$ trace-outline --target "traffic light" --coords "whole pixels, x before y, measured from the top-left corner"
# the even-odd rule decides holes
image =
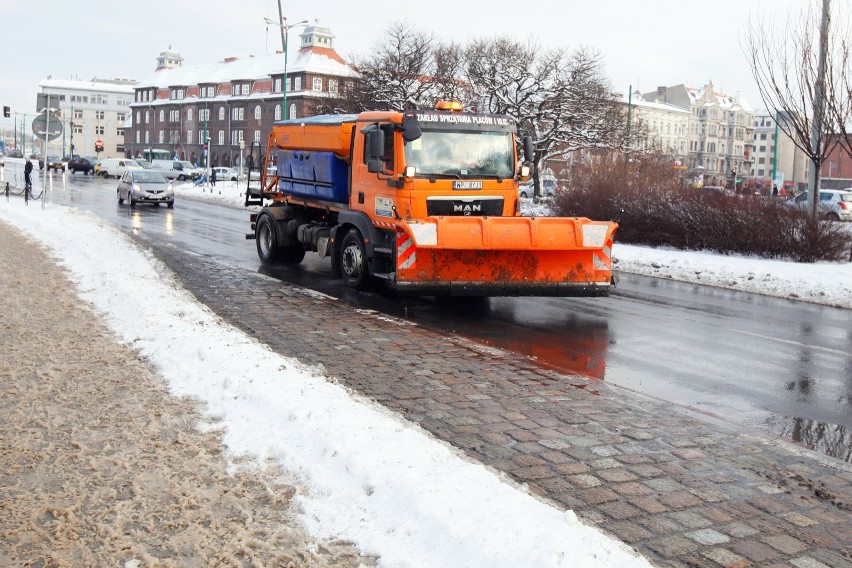
[[[10,106],[4,106],[3,109],[3,116],[6,117],[10,117],[11,115]]]

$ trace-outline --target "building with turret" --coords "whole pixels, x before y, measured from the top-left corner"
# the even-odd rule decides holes
[[[327,27],[309,26],[300,35],[299,51],[289,61],[283,52],[265,56],[244,58],[228,57],[219,62],[187,65],[180,55],[170,49],[159,54],[155,71],[136,85],[129,123],[125,131],[125,147],[129,156],[174,157],[212,166],[235,166],[251,152],[256,160],[265,148],[266,139],[274,121],[311,115],[328,110],[336,99],[341,98],[358,75],[334,49],[334,36]]]

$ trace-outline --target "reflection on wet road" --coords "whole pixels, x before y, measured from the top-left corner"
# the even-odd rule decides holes
[[[174,246],[232,265],[260,271],[292,283],[329,294],[356,307],[376,310],[444,332],[463,335],[489,345],[537,359],[541,364],[569,373],[577,373],[730,421],[747,431],[758,427],[847,461],[852,461],[852,322],[850,311],[701,286],[623,274],[617,290],[611,298],[509,298],[440,300],[432,298],[399,298],[380,290],[356,294],[330,278],[329,261],[309,254],[301,266],[261,269],[252,242],[243,238],[248,229],[247,212],[178,199],[174,211],[155,207],[118,205],[115,193],[116,181],[69,174],[53,177],[50,200],[91,210],[153,244]]]

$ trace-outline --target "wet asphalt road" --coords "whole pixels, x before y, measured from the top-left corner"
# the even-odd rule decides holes
[[[116,181],[69,173],[53,175],[49,201],[88,209],[154,245],[170,245],[231,265],[257,271],[340,298],[358,308],[373,309],[448,333],[463,335],[492,346],[535,358],[540,364],[593,377],[659,399],[683,405],[708,418],[732,421],[747,429],[763,429],[846,461],[852,461],[852,314],[846,310],[695,285],[623,274],[617,290],[609,299],[513,298],[438,300],[430,298],[398,298],[379,289],[368,293],[354,293],[331,279],[328,261],[309,254],[302,266],[262,270],[251,241],[243,239],[248,229],[248,212],[179,199],[173,209],[118,205],[115,195]],[[21,166],[7,162],[4,177],[15,185]]]

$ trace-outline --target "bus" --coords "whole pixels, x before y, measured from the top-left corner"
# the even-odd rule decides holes
[[[154,160],[169,160],[171,157],[169,150],[159,149],[147,148],[142,150],[142,157],[150,163]]]

